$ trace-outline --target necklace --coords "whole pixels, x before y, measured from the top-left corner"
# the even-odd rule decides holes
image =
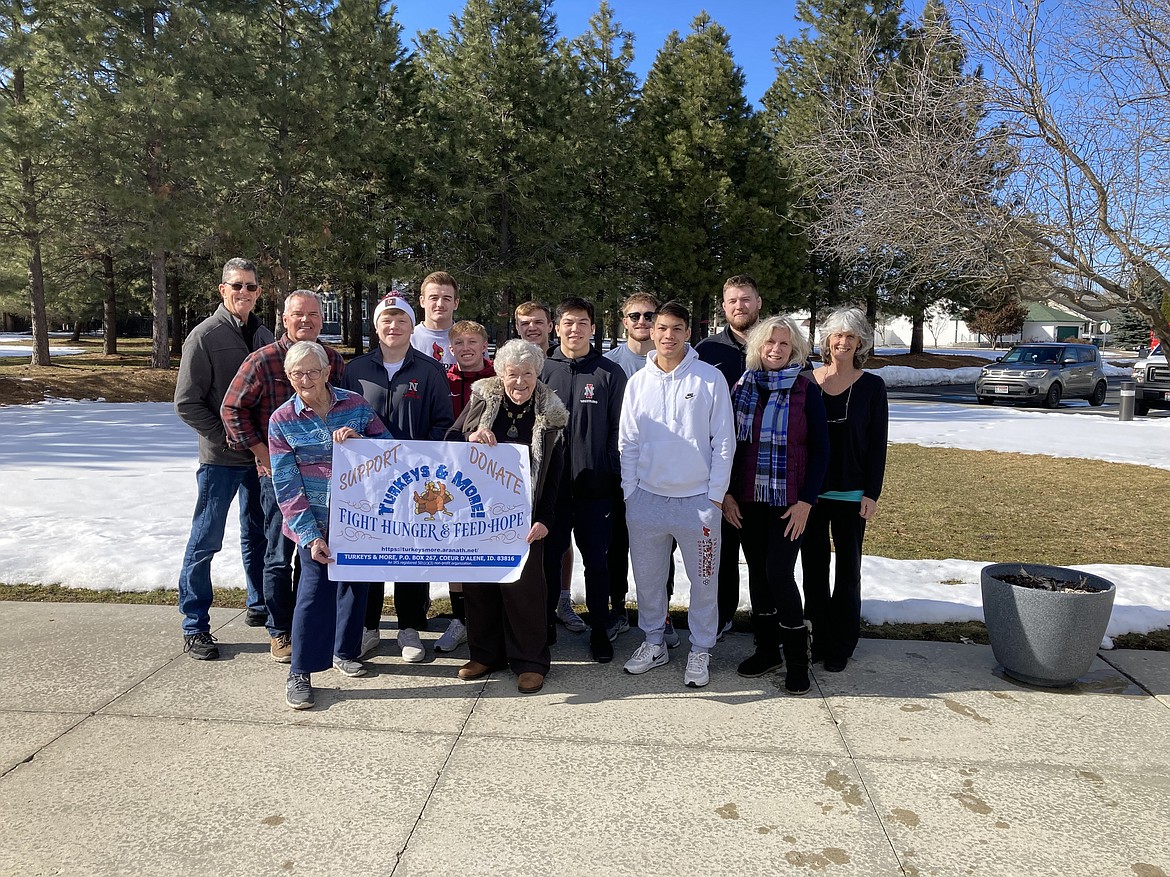
[[[506,433],[506,437],[510,439],[517,439],[519,435],[516,424],[518,420],[522,419],[528,412],[532,406],[533,398],[530,398],[529,401],[519,408],[513,414],[513,407],[514,403],[507,399],[504,408],[504,412],[509,419],[510,425]]]

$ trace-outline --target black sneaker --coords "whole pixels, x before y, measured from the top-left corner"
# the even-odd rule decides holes
[[[189,653],[195,660],[212,660],[220,658],[220,653],[214,637],[209,632],[201,632],[184,636],[185,643],[184,652]]]
[[[247,609],[245,619],[245,624],[250,627],[262,627],[266,626],[268,619],[268,614],[266,610]]]
[[[766,651],[758,650],[738,665],[737,672],[741,677],[750,678],[760,677],[777,670],[783,665],[783,656],[778,648],[774,651]]]
[[[593,660],[599,663],[608,663],[612,661],[614,654],[614,649],[607,632],[605,628],[592,630],[590,636],[590,647]]]

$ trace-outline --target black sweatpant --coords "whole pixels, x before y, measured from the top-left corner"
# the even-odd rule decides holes
[[[419,631],[425,630],[427,626],[426,611],[430,582],[395,582],[394,588],[395,609],[399,630],[410,628]],[[385,583],[371,583],[367,600],[364,627],[368,630],[378,630],[385,593]]]
[[[862,546],[866,521],[860,516],[860,503],[821,498],[812,508],[801,548],[806,619],[811,622],[814,650],[819,658],[838,660],[851,658],[859,638],[861,611],[860,585]],[[830,537],[835,560],[835,568],[831,595],[829,578],[830,558]]]
[[[545,575],[543,567],[545,540],[538,540],[530,545],[530,552],[520,577],[516,582],[504,584],[464,582],[469,652],[471,659],[494,668],[508,666],[516,673],[535,672],[547,675],[551,662],[547,636]]]
[[[766,619],[776,619],[783,627],[792,628],[802,626],[804,618],[803,609],[794,571],[801,544],[799,537],[795,542],[783,535],[788,522],[781,517],[787,508],[753,502],[740,504],[742,517],[741,542],[748,567],[751,609],[758,640],[767,640],[758,644],[773,647],[778,646],[778,631],[775,638],[769,635],[773,622]]]

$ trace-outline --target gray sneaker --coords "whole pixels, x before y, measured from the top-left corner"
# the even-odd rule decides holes
[[[587,626],[576,612],[570,598],[566,592],[562,592],[555,613],[556,619],[565,626],[567,630],[574,632],[584,631]]]
[[[720,628],[717,635],[716,642],[722,642],[724,639],[727,633],[731,632],[733,628],[733,621],[728,621]]]
[[[425,650],[418,631],[410,628],[404,628],[398,632],[398,644],[401,649],[401,654],[404,661],[410,663],[418,663],[425,660]]]
[[[664,634],[664,643],[671,649],[677,648],[680,644],[681,640],[679,635],[675,629],[671,618],[668,613],[665,623]]]
[[[623,667],[624,671],[632,675],[639,675],[659,666],[665,665],[669,661],[668,650],[664,644],[652,645],[647,642],[643,642]]]
[[[290,673],[286,682],[286,704],[291,708],[298,710],[311,709],[315,704],[314,695],[309,674],[298,674]]]
[[[447,628],[434,644],[435,651],[440,653],[451,652],[467,641],[466,625],[460,619],[452,619]]]
[[[706,686],[709,682],[709,674],[708,667],[710,656],[709,652],[703,651],[693,651],[689,654],[684,677],[684,684],[688,687],[696,688]]]
[[[617,637],[630,629],[628,618],[624,611],[611,617],[607,629],[608,639],[612,642],[616,641]]]
[[[338,656],[334,656],[333,667],[339,672],[347,677],[354,678],[365,676],[367,671],[362,664],[356,661],[345,659]]]

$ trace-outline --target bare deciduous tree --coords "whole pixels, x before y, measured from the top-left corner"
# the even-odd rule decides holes
[[[950,29],[923,28],[922,51],[877,76],[860,56],[841,99],[821,106],[819,137],[797,151],[820,209],[810,236],[824,250],[900,271],[903,283],[947,275],[986,290],[1016,293],[1038,283],[1058,288],[1085,309],[1127,308],[1139,313],[1169,347],[1170,324],[1146,292],[1152,288],[1170,296],[1170,244],[1165,213],[1170,193],[1170,24],[1162,3],[1143,0],[1092,0],[1074,5],[1055,2],[983,4],[977,0],[956,0],[963,12],[965,49],[986,63],[988,78],[966,74],[931,60],[955,51]]]

